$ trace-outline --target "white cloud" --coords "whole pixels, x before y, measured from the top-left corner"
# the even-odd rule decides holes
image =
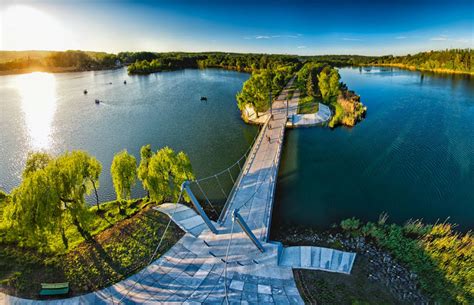
[[[405,39],[408,37],[404,36],[398,36],[394,38],[398,40]]]
[[[297,46],[298,49],[303,49],[307,47],[302,45],[301,46]]]

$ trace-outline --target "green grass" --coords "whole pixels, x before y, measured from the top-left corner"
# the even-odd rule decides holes
[[[70,243],[70,248],[67,252],[60,248],[56,251],[41,252],[36,249],[21,247],[14,243],[0,242],[0,291],[28,298],[37,298],[41,282],[70,282],[72,295],[80,294],[106,287],[136,272],[146,266],[161,237],[168,222],[167,216],[152,209],[147,202],[140,200],[126,202],[125,213],[120,214],[116,202],[109,202],[100,206],[103,211],[100,216],[95,213],[96,207],[90,209],[94,219],[90,229],[94,237],[92,242],[85,242],[73,226],[68,227],[67,233]],[[173,222],[165,237],[161,248],[158,252],[158,256],[167,251],[184,234]],[[56,240],[52,243],[60,243],[60,240]]]
[[[306,97],[300,98],[298,106],[298,114],[310,114],[318,112],[319,108],[319,99],[315,97],[307,96]]]

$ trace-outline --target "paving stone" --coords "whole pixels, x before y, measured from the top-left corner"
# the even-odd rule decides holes
[[[244,287],[244,282],[237,280],[232,280],[232,281],[229,287],[231,288],[229,289],[239,290],[237,291],[242,291]]]
[[[258,293],[261,294],[269,294],[273,293],[271,291],[271,286],[267,285],[264,285],[258,284]]]
[[[259,304],[269,303],[273,303],[273,299],[271,294],[264,294],[258,293],[258,300]]]
[[[290,303],[287,296],[285,294],[281,295],[277,295],[273,294],[273,296],[272,296],[275,303],[276,304],[283,305],[290,304]]]

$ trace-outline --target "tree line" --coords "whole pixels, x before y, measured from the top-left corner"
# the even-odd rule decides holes
[[[370,63],[382,65],[396,65],[407,68],[433,71],[457,72],[474,73],[474,51],[470,49],[449,49],[441,51],[435,51],[423,52],[412,55],[409,54],[405,56],[386,56],[380,57]]]
[[[68,68],[76,70],[96,70],[114,68],[119,59],[116,55],[103,52],[88,52],[76,50],[68,50],[70,51],[58,52],[42,52],[37,57],[33,52],[31,58],[29,54],[27,57],[15,58],[11,60],[0,63],[0,71],[7,71],[12,70],[33,68],[44,69],[46,70],[52,68]]]
[[[392,66],[397,66],[402,68],[417,69],[430,71],[474,73],[474,51],[471,49],[448,49],[444,50],[421,52],[413,55],[409,54],[402,56],[395,56],[391,55],[381,56],[338,55],[332,55],[312,56],[306,58],[323,63],[338,67],[345,66],[385,65]]]
[[[6,240],[16,242],[21,246],[40,247],[46,247],[51,236],[60,236],[65,249],[69,249],[69,241],[65,230],[71,225],[75,227],[84,240],[93,240],[88,228],[95,217],[86,201],[86,196],[95,193],[97,207],[96,213],[100,214],[101,210],[97,192],[102,165],[98,160],[86,152],[79,150],[65,153],[56,157],[43,152],[37,152],[29,154],[23,171],[21,184],[12,191],[3,208],[2,226],[7,229]],[[141,148],[140,154],[141,158],[138,168],[135,157],[124,150],[114,156],[110,170],[120,213],[124,213],[122,206],[123,202],[130,199],[132,189],[138,178],[147,192],[150,200],[159,203],[166,201],[177,202],[181,184],[186,180],[195,179],[190,160],[184,152],[175,153],[171,148],[166,147],[154,152],[148,144]]]
[[[145,74],[167,70],[173,70],[187,68],[220,68],[239,71],[252,72],[259,70],[273,68],[291,63],[297,64],[300,62],[296,56],[282,55],[252,54],[224,53],[213,52],[211,53],[159,53],[139,52],[135,53],[129,52],[124,53],[119,53],[118,56],[125,64],[129,63],[128,70],[129,74]]]

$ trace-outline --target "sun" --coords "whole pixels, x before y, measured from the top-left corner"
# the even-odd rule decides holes
[[[0,11],[0,50],[61,50],[72,49],[73,45],[71,37],[62,24],[53,17],[45,12],[29,6],[23,5],[13,5],[5,8]]]

